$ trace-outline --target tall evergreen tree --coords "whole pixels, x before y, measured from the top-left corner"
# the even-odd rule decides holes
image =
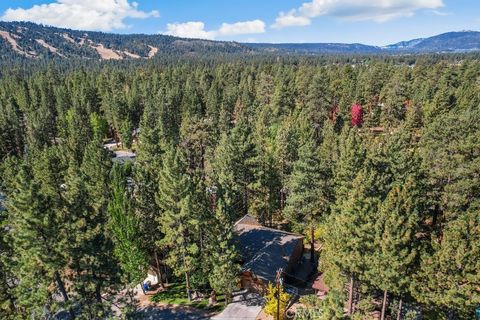
[[[31,169],[27,163],[21,166],[11,190],[13,194],[7,194],[7,206],[10,224],[12,241],[12,248],[16,261],[15,265],[16,269],[15,275],[19,282],[16,290],[18,308],[25,311],[25,313],[39,316],[44,313],[44,308],[53,313],[56,309],[56,302],[52,296],[59,289],[66,304],[69,300],[69,296],[66,291],[64,279],[68,259],[67,252],[68,244],[67,229],[65,223],[67,218],[61,210],[62,200],[59,195],[61,178],[58,171],[58,158],[54,149],[47,149],[35,153],[35,160]]]
[[[231,293],[235,290],[238,280],[238,275],[240,271],[240,267],[237,263],[238,257],[238,253],[233,242],[233,225],[232,214],[228,212],[222,200],[220,198],[216,205],[216,210],[213,224],[209,230],[209,249],[208,247],[210,269],[209,280],[211,287],[217,292],[226,294],[226,303],[231,302]]]
[[[213,167],[215,179],[221,187],[224,193],[225,204],[235,210],[237,217],[247,214],[250,201],[252,185],[255,181],[256,153],[254,142],[252,137],[251,130],[247,124],[246,119],[242,119],[231,132],[229,135],[224,134],[215,152],[215,158],[213,162]]]
[[[127,183],[126,168],[120,165],[117,165],[112,168],[111,179],[112,198],[108,207],[109,219],[108,224],[114,244],[114,252],[120,263],[123,272],[129,285],[137,284],[143,280],[147,271],[148,261],[148,256],[143,245],[141,234],[139,218],[135,214],[133,210],[131,197]]]
[[[409,292],[409,286],[416,268],[420,249],[420,243],[418,239],[423,216],[426,210],[421,187],[412,179],[408,179],[404,186],[394,186],[381,206],[376,218],[374,246],[373,253],[369,262],[370,266],[366,273],[367,281],[384,292],[384,298],[382,310],[382,319],[385,319],[386,306],[388,293],[395,293],[400,299]]]
[[[106,316],[112,311],[106,306],[102,295],[105,291],[117,289],[119,283],[117,261],[114,256],[112,242],[106,232],[108,196],[108,178],[110,162],[104,149],[94,141],[87,147],[81,167],[70,161],[66,176],[62,194],[65,204],[63,210],[67,217],[69,242],[68,249],[70,274],[69,278],[72,283],[72,289],[76,301],[82,305],[81,314],[87,318]]]
[[[192,186],[191,177],[186,173],[187,166],[180,151],[171,148],[165,155],[159,181],[159,191],[156,200],[163,212],[157,217],[160,225],[160,231],[164,234],[164,238],[158,242],[160,246],[168,249],[165,261],[174,271],[177,276],[185,276],[187,295],[191,300],[191,274],[194,269],[195,261],[198,254],[198,247],[194,237],[197,233],[198,222],[196,214],[193,210],[192,195]]]
[[[471,210],[459,215],[457,219],[447,222],[443,227],[442,238],[432,238],[432,252],[426,251],[422,256],[420,269],[413,284],[413,295],[418,301],[426,304],[436,313],[438,318],[443,317],[454,319],[471,319],[474,315],[475,310],[480,303],[480,295],[478,289],[480,278],[479,270],[480,264],[478,257],[480,253],[478,244],[480,240],[480,215],[478,210]]]
[[[295,231],[304,232],[310,229],[311,245],[311,259],[314,260],[314,229],[322,215],[326,215],[332,202],[332,199],[329,187],[329,181],[331,177],[329,174],[329,168],[324,166],[327,164],[320,157],[320,153],[315,141],[312,130],[310,135],[299,150],[299,158],[294,164],[292,173],[286,185],[289,194],[286,201],[286,205],[284,209],[284,214],[293,226]]]
[[[397,70],[383,89],[380,98],[383,103],[381,118],[382,125],[389,127],[395,127],[405,118],[407,101],[411,98],[410,93],[410,73],[408,69],[402,68]]]
[[[154,101],[150,101],[146,104],[143,116],[140,125],[140,134],[136,160],[133,166],[133,178],[135,186],[134,193],[134,209],[140,221],[141,237],[146,248],[148,248],[150,256],[154,257],[156,266],[157,276],[162,287],[163,284],[163,277],[161,273],[162,267],[160,263],[162,257],[157,242],[162,238],[157,217],[161,212],[159,205],[155,201],[159,186],[158,177],[158,172],[161,168],[163,150],[163,146],[160,134],[159,122],[159,109],[154,104],[155,96]]]
[[[10,98],[7,102],[3,103],[0,102],[0,159],[3,160],[6,156],[11,155],[21,156],[24,151],[24,124],[23,115],[20,110],[14,99]]]
[[[344,201],[352,187],[352,183],[356,176],[363,166],[366,156],[366,151],[360,135],[357,128],[349,128],[345,125],[339,138],[338,153],[338,159],[334,169],[334,175],[335,197],[338,201]]]
[[[352,313],[352,303],[355,279],[363,280],[368,267],[374,244],[376,215],[380,202],[375,186],[377,175],[375,171],[364,169],[358,173],[352,184],[352,188],[347,197],[342,201],[337,201],[330,216],[327,221],[325,229],[329,231],[324,233],[322,254],[323,260],[322,267],[325,271],[327,280],[330,284],[339,289],[343,289],[343,282],[342,275],[350,278],[349,293],[349,313]]]

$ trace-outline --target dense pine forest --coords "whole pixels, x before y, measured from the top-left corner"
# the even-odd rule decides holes
[[[30,70],[4,67],[0,81],[0,319],[48,319],[61,311],[80,320],[111,317],[111,297],[142,282],[152,260],[166,265],[174,277],[190,288],[206,288],[229,294],[235,289],[240,268],[232,230],[235,221],[248,213],[264,224],[305,235],[318,249],[320,269],[330,290],[328,302],[322,306],[326,319],[368,319],[376,301],[384,305],[384,313],[392,319],[472,319],[480,300],[480,62],[470,57],[411,56],[383,59],[302,57],[228,58],[121,64],[107,62],[81,68],[46,66]],[[112,161],[112,153],[103,146],[108,139],[114,139],[118,149],[132,150],[136,160],[124,164]],[[126,302],[123,315],[133,317],[136,305]]]

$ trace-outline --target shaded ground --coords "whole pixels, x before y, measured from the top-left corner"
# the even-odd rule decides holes
[[[182,302],[180,297],[184,298],[185,294],[184,287],[176,288],[178,287],[173,286],[165,291],[163,296],[161,289],[151,292],[151,291],[145,296],[139,285],[135,289],[137,299],[139,307],[137,314],[139,319],[174,319],[172,320],[208,319],[215,314],[216,308],[204,310],[185,305],[183,306],[175,304]],[[164,297],[164,301],[153,302],[152,298],[156,296],[159,298]],[[176,289],[180,289],[178,297],[177,298]],[[192,302],[193,306],[197,306],[197,302]],[[208,301],[205,302],[205,308]]]
[[[211,312],[219,312],[223,310],[225,301],[225,297],[222,293],[217,295],[217,304],[212,306],[209,305],[209,296],[205,293],[209,293],[201,290],[192,292],[193,300],[191,301],[188,300],[186,294],[186,288],[184,283],[172,283],[164,290],[160,290],[151,296],[149,300],[154,303],[158,303],[164,305],[171,305],[182,306],[205,310]]]
[[[129,150],[123,150],[119,149],[119,145],[114,141],[110,140],[105,143],[104,142],[104,147],[112,152],[113,160],[112,158],[113,161],[123,163],[127,161],[132,161],[135,159],[136,155],[135,153]]]

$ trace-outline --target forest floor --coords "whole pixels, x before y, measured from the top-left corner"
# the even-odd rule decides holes
[[[159,290],[145,295],[138,286],[136,292],[136,299],[138,300],[139,308],[137,314],[140,319],[209,319],[223,309],[223,305],[224,297],[220,296],[218,298],[218,304],[212,307],[208,307],[208,299],[201,299],[190,302],[185,298],[185,287],[180,284],[172,284],[165,291]]]

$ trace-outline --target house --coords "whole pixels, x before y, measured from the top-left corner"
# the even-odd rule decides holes
[[[263,293],[268,283],[274,282],[276,278],[277,270],[281,268],[286,273],[292,273],[296,266],[299,264],[303,254],[303,243],[304,237],[300,235],[262,226],[254,217],[247,215],[237,221],[234,227],[236,245],[240,253],[242,260],[242,271],[240,283],[242,289],[249,289]]]

